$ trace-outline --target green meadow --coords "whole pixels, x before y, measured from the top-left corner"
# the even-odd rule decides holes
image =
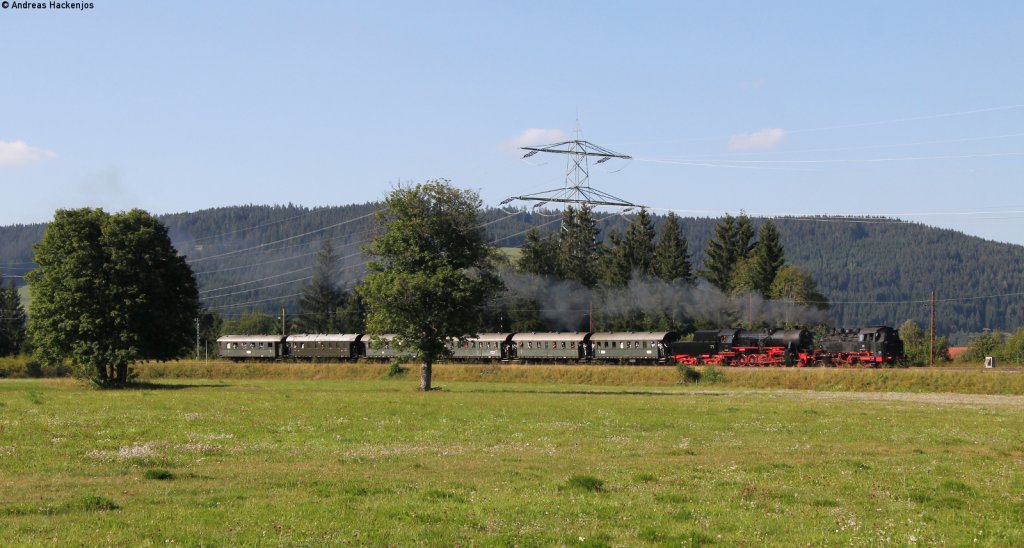
[[[722,385],[611,385],[540,382],[446,380],[440,367],[437,392],[418,393],[414,370],[399,379],[164,379],[142,368],[147,381],[134,389],[101,391],[66,379],[10,379],[0,381],[0,536],[6,544],[149,544],[588,545],[939,544],[1024,545],[1024,398],[1019,396],[758,389]]]

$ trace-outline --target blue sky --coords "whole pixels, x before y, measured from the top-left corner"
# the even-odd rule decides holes
[[[840,214],[891,215],[997,240],[1024,244],[1024,70],[1024,2],[526,2],[406,3],[328,2],[129,2],[93,0],[93,10],[0,10],[0,224],[48,221],[56,208],[98,206],[113,211],[137,207],[164,214],[240,204],[336,205],[382,199],[396,183],[442,178],[479,191],[486,204],[563,185],[564,158],[520,159],[515,146],[559,140],[572,134],[578,113],[584,139],[636,157],[633,161],[592,167],[592,186],[632,201],[699,217],[728,212],[777,215]]]

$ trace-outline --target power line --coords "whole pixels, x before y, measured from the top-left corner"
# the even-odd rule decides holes
[[[200,242],[206,240],[256,229],[297,219],[310,215],[319,211],[318,209],[313,209],[304,213],[287,218],[269,222],[221,233],[195,238],[191,241],[194,243]]]
[[[206,295],[203,299],[214,299],[237,295],[271,288],[312,279],[312,275],[280,283],[267,285],[240,291],[218,295]],[[256,280],[252,280],[218,288],[201,291],[200,294],[243,286],[280,277],[314,268],[310,266]],[[503,217],[477,225],[475,228],[480,229],[495,223],[503,221],[520,214],[520,212],[512,212]],[[354,268],[365,266],[367,261],[362,262],[342,267],[336,271],[340,272]],[[337,260],[343,260],[358,256],[361,254],[350,254]]]
[[[729,160],[728,162],[706,161],[700,163],[692,162],[679,162],[669,159],[643,158],[639,157],[635,159],[642,162],[673,163],[684,165],[697,165],[709,167],[720,167],[737,168],[741,166],[761,164],[824,164],[847,163],[876,163],[906,161],[921,161],[942,160],[1024,156],[1024,151],[988,153],[953,155],[893,157],[862,159],[788,160]]]
[[[274,241],[261,244],[247,248],[205,257],[202,257],[188,261],[192,264],[213,259],[232,255],[266,247],[272,245],[292,240],[318,233],[350,223],[370,217],[377,213],[376,211],[371,213],[308,232]]]
[[[953,117],[1020,109],[1024,108],[1024,104],[1009,105],[943,113],[927,115],[897,118],[888,120],[864,122],[807,128],[792,130],[787,130],[787,134],[816,132],[840,129],[847,129],[895,124],[900,123]],[[734,136],[704,137],[680,139],[640,141],[614,143],[610,146],[649,144],[678,143],[721,140],[727,140]]]

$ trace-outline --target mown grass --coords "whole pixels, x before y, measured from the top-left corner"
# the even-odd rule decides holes
[[[655,390],[618,386],[440,381],[441,392],[419,393],[415,377],[396,380],[153,380],[144,389],[101,391],[67,380],[0,380],[0,537],[8,544],[328,544],[413,545],[860,544],[886,543],[1024,545],[1024,414],[1017,400],[977,397],[968,405],[865,400],[791,391],[742,391],[678,385]]]

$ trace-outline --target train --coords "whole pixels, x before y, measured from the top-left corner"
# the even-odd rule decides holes
[[[842,329],[823,336],[816,343],[810,331],[799,329],[777,329],[755,330],[732,329],[698,330],[686,341],[677,331],[641,332],[544,332],[486,333],[448,341],[449,360],[460,362],[564,363],[593,363],[654,365],[667,364],[742,366],[892,366],[904,359],[903,345],[897,330],[884,325],[853,329]],[[384,335],[374,338],[366,334],[298,334],[294,335],[227,335],[218,339],[218,352],[221,357],[237,361],[262,360],[388,361],[412,358],[411,353],[402,347],[395,335]]]
[[[696,331],[691,341],[680,341],[673,343],[672,350],[673,357],[677,363],[692,365],[765,366],[891,366],[901,363],[905,359],[903,343],[897,330],[887,326],[874,326],[855,329],[841,329],[820,337],[816,344],[811,333],[803,329],[757,331],[736,329],[706,330]]]

